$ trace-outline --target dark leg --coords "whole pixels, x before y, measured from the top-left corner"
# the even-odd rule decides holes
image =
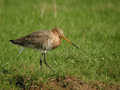
[[[40,57],[40,67],[42,70],[42,59]]]
[[[40,58],[40,67],[42,70],[42,62],[43,52],[42,55]]]
[[[44,62],[46,66],[54,72],[55,72],[48,64],[46,61],[46,55],[47,54],[43,53],[44,57]]]

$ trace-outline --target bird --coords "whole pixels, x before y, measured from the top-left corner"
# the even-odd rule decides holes
[[[44,63],[47,67],[53,71],[54,71],[52,67],[51,69],[51,65],[50,67],[46,60],[46,54],[47,52],[56,48],[59,46],[60,46],[62,38],[63,39],[65,40],[72,45],[77,48],[79,48],[78,46],[68,39],[66,38],[64,34],[62,29],[60,28],[54,27],[56,28],[54,28],[50,30],[41,30],[34,32],[30,33],[30,34],[14,40],[10,40],[11,43],[18,45],[23,47],[36,49],[40,51],[42,55],[42,57],[40,57],[40,67],[42,67],[43,60],[44,62]]]

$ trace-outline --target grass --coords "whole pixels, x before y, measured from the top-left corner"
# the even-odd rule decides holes
[[[56,0],[57,6],[57,16],[55,20],[54,16],[53,1],[47,0],[19,0],[21,1],[15,0],[0,0],[0,42],[1,40],[0,47],[1,52],[0,57],[0,88],[8,90],[11,88],[19,89],[12,83],[15,83],[15,76],[21,76],[25,77],[30,78],[36,82],[42,81],[44,82],[51,78],[59,76],[63,76],[67,75],[76,76],[85,81],[102,81],[110,83],[120,84],[120,39],[120,4],[119,0],[65,0],[64,2],[61,0]],[[38,51],[26,48],[21,55],[17,57],[20,47],[14,45],[9,42],[10,39],[15,39],[22,36],[26,35],[34,31],[37,31],[43,29],[50,29],[57,26],[63,29],[66,36],[67,37],[81,47],[77,49],[71,46],[63,40],[61,46],[55,50],[48,52],[47,57],[48,63],[57,71],[54,73],[44,66],[43,67],[43,71],[40,70],[39,62],[40,56],[40,52]],[[42,10],[43,8],[44,10],[43,16],[41,16]]]

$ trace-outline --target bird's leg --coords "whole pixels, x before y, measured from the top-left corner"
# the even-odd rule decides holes
[[[43,54],[40,58],[40,67],[42,71],[42,58]]]
[[[46,61],[46,53],[43,53],[44,57],[44,62],[46,66],[54,72],[55,72],[48,64]]]

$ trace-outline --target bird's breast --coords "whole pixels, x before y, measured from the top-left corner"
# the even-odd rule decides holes
[[[60,44],[61,41],[59,40],[60,41],[55,41],[52,48],[53,49],[57,48]]]
[[[60,36],[56,36],[53,38],[52,45],[52,49],[54,49],[58,47],[61,43],[61,41],[59,37]]]

